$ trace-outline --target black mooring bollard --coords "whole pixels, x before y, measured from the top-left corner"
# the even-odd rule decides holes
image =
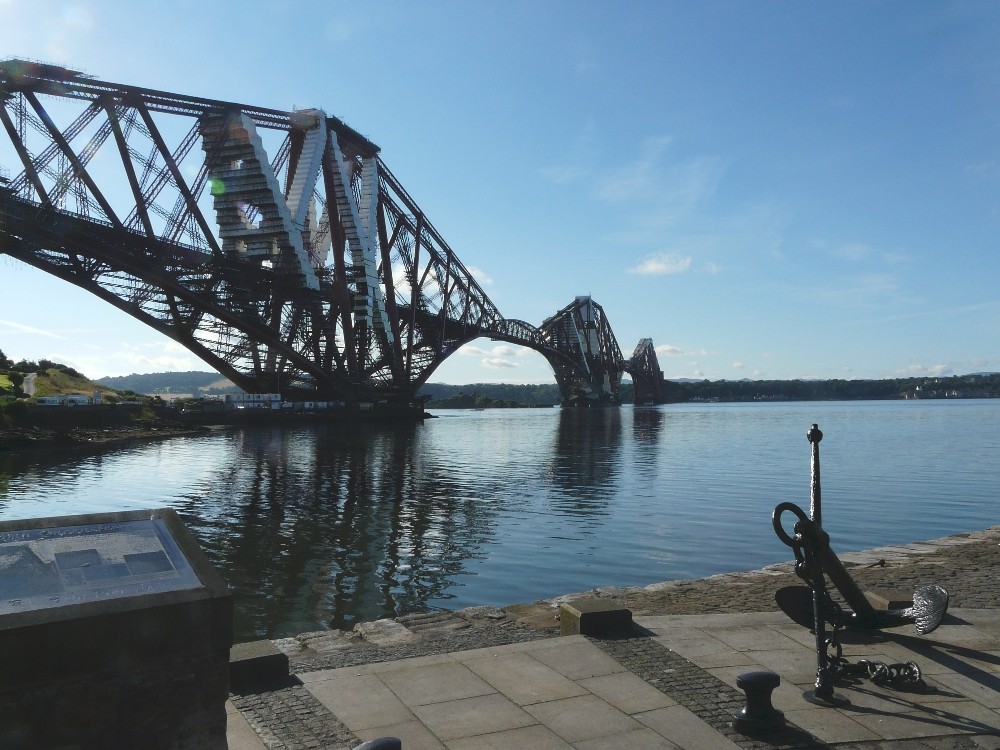
[[[774,708],[771,701],[771,693],[780,683],[780,676],[774,672],[758,671],[741,674],[737,678],[737,687],[744,691],[747,699],[745,707],[738,713],[733,716],[732,728],[743,735],[758,735],[779,730],[785,726],[785,718],[783,712]]]
[[[383,737],[365,742],[355,747],[354,750],[402,750],[401,740],[393,737]]]

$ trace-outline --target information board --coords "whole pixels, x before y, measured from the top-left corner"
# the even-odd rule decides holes
[[[175,541],[163,520],[159,517],[115,522],[9,531],[0,531],[0,615],[69,605],[196,588],[202,583]]]

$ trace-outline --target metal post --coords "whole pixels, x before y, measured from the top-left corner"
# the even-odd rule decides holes
[[[811,428],[807,433],[807,438],[811,445],[811,482],[810,505],[810,517],[818,527],[822,528],[821,497],[820,467],[819,456],[819,444],[822,439],[823,433],[819,429],[817,424],[813,424]]]
[[[823,569],[816,555],[814,543],[803,545],[807,568],[811,571],[814,578],[812,584],[814,627],[817,655],[817,670],[814,690],[806,692],[804,696],[809,702],[829,706],[847,704],[847,700],[841,696],[835,695],[829,666],[823,607],[826,596],[826,586]],[[807,438],[811,445],[811,477],[810,510],[811,519],[815,526],[816,536],[822,536],[821,490],[820,477],[819,444],[823,436],[816,423],[807,433]]]

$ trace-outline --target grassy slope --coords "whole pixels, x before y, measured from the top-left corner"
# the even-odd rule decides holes
[[[63,394],[79,394],[93,397],[94,391],[99,391],[106,395],[115,394],[114,390],[97,384],[85,378],[72,376],[60,370],[50,369],[46,371],[39,371],[35,383],[35,396],[51,396]]]

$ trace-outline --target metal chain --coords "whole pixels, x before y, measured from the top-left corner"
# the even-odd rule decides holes
[[[828,657],[831,674],[834,680],[849,677],[871,680],[874,685],[918,692],[928,692],[928,687],[922,676],[919,666],[913,661],[890,664],[875,660],[860,659],[857,663],[852,663],[843,656],[842,648],[837,638],[838,625],[834,624],[833,631],[827,641],[827,649],[831,652]]]

